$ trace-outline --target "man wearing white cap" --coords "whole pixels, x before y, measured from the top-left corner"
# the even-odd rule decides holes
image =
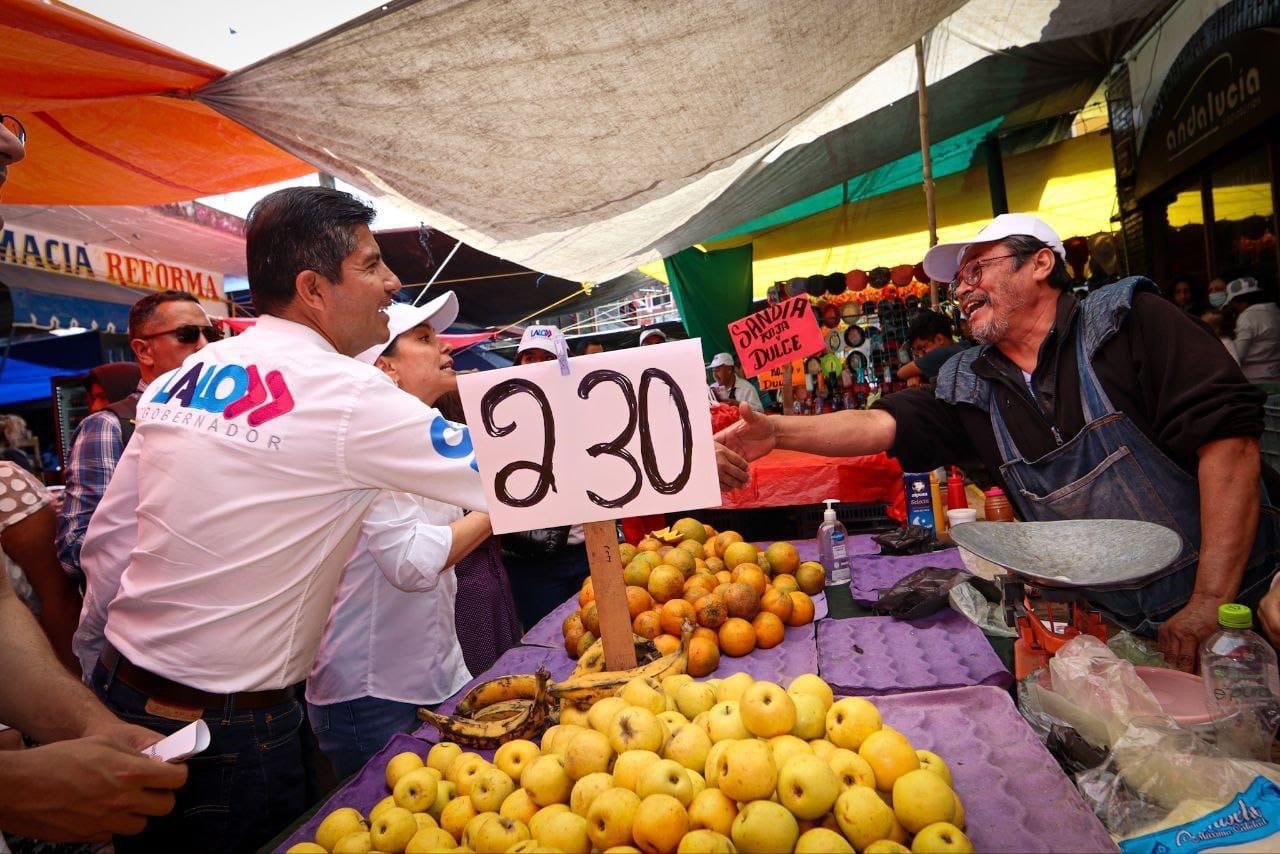
[[[345,570],[306,689],[309,718],[320,746],[340,780],[358,771],[394,734],[416,728],[418,706],[433,706],[455,694],[470,678],[455,629],[454,602],[458,587],[453,565],[485,541],[493,533],[487,513],[466,513],[455,505],[405,493],[382,492],[363,520],[359,542]],[[459,305],[452,291],[420,307],[397,303],[388,307],[389,338],[355,357],[382,370],[399,388],[429,406],[458,386],[449,347],[438,334],[455,320]],[[416,638],[412,654],[406,654],[406,638]]]
[[[638,341],[639,346],[649,346],[664,343],[668,340],[666,335],[659,327],[652,327],[641,331]]]
[[[1071,293],[1061,240],[1047,224],[1027,214],[1001,215],[969,241],[936,246],[925,256],[924,269],[933,280],[949,282],[975,338],[986,344],[953,356],[940,371],[936,393],[914,388],[886,397],[871,411],[847,411],[816,417],[758,416],[743,407],[743,419],[718,435],[721,482],[731,488],[746,481],[747,461],[778,447],[842,456],[889,451],[910,471],[925,471],[947,463],[979,462],[1008,495],[1022,520],[1121,518],[1155,521],[1179,532],[1186,544],[1182,554],[1155,580],[1136,590],[1088,591],[1093,604],[1136,632],[1157,636],[1168,661],[1186,671],[1194,666],[1199,641],[1216,630],[1218,605],[1235,600],[1255,605],[1273,574],[1280,549],[1280,519],[1260,481],[1261,392],[1249,383],[1209,330],[1160,297],[1150,280],[1134,277],[1100,289],[1081,302]]]
[[[1236,358],[1245,376],[1252,381],[1259,383],[1280,381],[1280,308],[1264,292],[1254,277],[1242,277],[1232,280],[1225,289],[1227,304],[1237,312],[1233,345]]]
[[[728,352],[715,354],[709,366],[715,381],[709,386],[717,401],[730,403],[737,402],[746,402],[755,412],[763,412],[763,407],[758,392],[752,384],[744,378],[738,376],[735,369],[733,356]]]
[[[567,343],[562,331],[558,327],[550,325],[534,325],[525,328],[517,349],[515,364],[520,365],[542,362],[568,356]]]

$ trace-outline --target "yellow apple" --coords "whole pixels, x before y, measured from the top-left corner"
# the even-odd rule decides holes
[[[769,744],[776,768],[780,770],[791,757],[798,755],[813,755],[812,749],[805,741],[788,734],[784,734],[769,739]]]
[[[787,686],[788,693],[793,695],[804,694],[816,697],[822,702],[824,714],[834,703],[834,697],[833,692],[829,685],[820,677],[814,674],[804,674],[794,678]]]
[[[942,822],[951,824],[955,813],[955,795],[938,773],[922,768],[904,773],[897,778],[892,787],[894,812],[898,819],[909,833],[918,833],[926,826]]]
[[[529,829],[520,821],[500,816],[494,816],[481,823],[470,841],[477,854],[501,854],[520,842],[531,838]]]
[[[572,738],[586,728],[572,724],[562,724],[558,726],[558,730],[549,750],[544,747],[542,753],[552,753],[563,757]]]
[[[833,751],[828,758],[828,763],[839,779],[843,791],[857,785],[875,788],[876,780],[874,772],[866,760],[853,751],[842,748],[838,748]]]
[[[717,772],[721,756],[736,740],[730,739],[714,743],[708,753],[706,763],[704,767],[704,777],[708,786],[718,786]]]
[[[817,827],[804,832],[797,841],[793,854],[854,854],[854,849],[843,836],[836,832],[827,828]]]
[[[629,705],[625,700],[619,697],[607,697],[594,703],[588,712],[588,718],[590,727],[598,732],[607,733],[609,725],[614,715]]]
[[[882,723],[879,711],[873,704],[862,698],[856,697],[842,699],[834,703],[827,712],[825,723],[828,739],[838,747],[857,750],[868,736],[880,729]]]
[[[951,823],[963,830],[966,824],[964,807],[958,796],[953,791],[953,795],[955,799],[955,815]]]
[[[777,793],[779,801],[799,819],[817,820],[831,810],[841,791],[840,781],[827,763],[812,755],[799,755],[791,758],[781,769],[778,776]]]
[[[412,812],[425,812],[435,803],[437,791],[437,772],[423,766],[401,775],[392,792],[397,806]]]
[[[286,850],[285,854],[330,854],[327,850],[314,842],[306,841],[297,843]]]
[[[469,797],[461,796],[450,801],[442,810],[438,820],[441,827],[448,832],[455,839],[460,839],[463,832],[468,822],[474,818],[477,814]]]
[[[673,735],[680,728],[690,725],[690,720],[677,710],[662,711],[657,716],[659,720],[665,724]]]
[[[380,801],[371,809],[368,815],[368,820],[370,824],[376,821],[379,816],[388,809],[396,806],[394,795],[390,795]]]
[[[699,727],[688,724],[676,730],[663,751],[663,757],[677,761],[688,769],[700,771],[705,768],[706,760],[712,745],[710,737]]]
[[[688,809],[690,829],[709,829],[727,837],[730,834],[733,822],[738,812],[736,803],[717,788],[707,788],[695,796]]]
[[[515,784],[507,774],[495,767],[488,767],[478,774],[471,788],[469,795],[477,812],[498,812],[503,802],[515,789]]]
[[[569,806],[572,812],[584,818],[588,815],[590,804],[600,793],[615,786],[612,773],[598,772],[587,775],[576,781],[571,792]]]
[[[562,812],[548,817],[540,826],[540,835],[536,838],[539,844],[570,854],[589,854],[592,845],[588,832],[587,818],[572,812]]]
[[[974,848],[971,842],[963,832],[952,824],[943,821],[923,827],[916,835],[912,844],[911,851],[917,854],[973,854]]]
[[[663,759],[651,764],[642,771],[637,781],[636,793],[643,799],[655,794],[664,794],[672,796],[684,807],[688,806],[693,796],[693,787],[692,782],[684,766],[672,759]]]
[[[665,739],[662,725],[654,713],[644,708],[632,706],[619,711],[612,719],[607,730],[609,742],[615,753],[621,754],[629,750],[646,750],[658,752],[662,749]]]
[[[836,800],[834,814],[844,837],[860,852],[877,840],[889,838],[894,826],[894,813],[873,788],[857,785],[844,791]]]
[[[530,821],[528,825],[534,838],[537,838],[543,824],[546,821],[552,816],[561,813],[569,811],[569,807],[564,804],[553,804],[546,807],[541,808]]]
[[[456,842],[450,834],[441,828],[420,829],[405,847],[405,854],[429,854],[436,851],[456,848]]]
[[[410,840],[418,832],[418,826],[411,812],[400,807],[391,807],[383,812],[372,824],[370,830],[371,843],[374,850],[395,854],[404,850]]]
[[[459,795],[469,795],[472,787],[482,771],[493,766],[485,760],[481,759],[464,764],[457,772],[456,784]]]
[[[562,724],[568,724],[589,727],[589,718],[588,711],[579,709],[575,706],[571,704],[562,704],[559,719]],[[524,843],[536,845],[536,840],[531,843]]]
[[[564,768],[569,777],[575,781],[590,774],[608,770],[614,754],[608,736],[593,729],[586,729],[575,734],[569,743],[564,756]]]
[[[892,732],[877,732],[868,736],[857,752],[871,766],[876,778],[876,788],[887,792],[892,791],[895,781],[908,772],[920,769],[920,763],[915,751],[908,740],[900,734]],[[927,772],[940,782],[941,778],[932,772]]]
[[[418,831],[425,829],[438,827],[438,823],[427,813],[412,813]]]
[[[717,703],[739,700],[748,687],[755,681],[750,674],[743,672],[738,672],[719,681],[716,690],[716,699]]]
[[[529,793],[534,802],[544,807],[554,803],[567,803],[572,789],[573,782],[565,771],[563,759],[556,754],[542,756],[530,764],[523,772],[520,783]]]
[[[656,752],[648,750],[632,750],[620,754],[615,761],[612,773],[615,787],[624,788],[632,791],[636,790],[640,774],[651,764],[658,762],[661,758]]]
[[[680,688],[687,684],[693,684],[693,677],[687,674],[675,674],[664,677],[661,681],[661,686],[664,693],[671,698],[676,698]]]
[[[468,766],[478,762],[484,764],[485,760],[477,754],[469,752],[465,752],[457,755],[450,763],[444,775],[444,779],[457,785],[458,777],[462,770]]]
[[[774,792],[777,782],[777,770],[767,743],[752,739],[735,741],[720,756],[716,774],[718,787],[728,796],[739,802],[745,802],[769,798]]]
[[[716,701],[716,692],[711,686],[705,683],[690,682],[680,686],[675,697],[678,710],[692,721],[700,714],[710,710]]]
[[[658,854],[675,850],[688,829],[688,816],[683,804],[670,794],[655,793],[642,798],[633,818],[632,832],[633,840],[638,848],[646,854]]]
[[[539,743],[540,751],[544,753],[551,752],[550,748],[562,727],[558,724],[549,727],[545,730]]]
[[[734,820],[730,836],[737,850],[746,854],[792,851],[799,837],[799,828],[793,815],[783,805],[767,800],[754,800],[743,807]]]
[[[889,839],[885,839],[874,842],[864,850],[863,854],[910,854],[911,850],[899,842]]]
[[[327,814],[318,827],[315,836],[315,842],[327,850],[331,851],[340,839],[353,833],[368,831],[368,826],[362,815],[355,809],[348,807],[341,807]]]
[[[808,693],[793,693],[789,695],[794,703],[796,712],[795,721],[791,734],[806,741],[824,738],[826,730],[825,722],[826,711],[820,698]]]
[[[516,739],[501,745],[494,754],[493,764],[512,780],[519,780],[524,768],[541,754],[539,746],[531,741],[522,739]]]
[[[742,719],[738,701],[724,701],[716,704],[710,711],[708,721],[708,734],[713,742],[718,742],[729,739],[743,739],[748,738],[750,734]]]
[[[728,837],[708,829],[697,829],[686,834],[680,841],[676,854],[735,854],[736,850]]]
[[[695,797],[707,787],[705,780],[699,771],[691,769],[686,769],[692,785],[693,796]]]
[[[396,782],[407,772],[424,766],[423,760],[417,753],[406,751],[397,754],[390,759],[385,768],[385,778],[389,789],[394,789]]]
[[[437,784],[437,794],[435,802],[429,808],[427,812],[438,822],[445,806],[457,796],[456,787],[452,782],[444,781]]]
[[[335,843],[332,850],[334,854],[367,854],[373,850],[371,836],[368,831],[358,831],[346,835]]]
[[[474,836],[482,824],[493,818],[500,817],[495,813],[488,812],[484,813],[480,813],[472,817],[465,826],[460,839],[460,844],[465,848],[469,848],[474,849]]]
[[[952,776],[948,766],[942,758],[935,753],[927,750],[917,750],[916,754],[921,768],[928,770],[939,775],[948,786],[953,786]]]
[[[829,762],[831,756],[837,749],[835,745],[823,738],[809,740],[810,747],[815,755]]]
[[[516,788],[504,799],[498,810],[500,815],[519,820],[527,825],[540,808],[532,799],[527,791],[522,788]]]
[[[635,815],[642,800],[631,790],[615,787],[599,794],[591,804],[588,814],[588,833],[593,845],[598,848],[605,849],[616,846],[629,844],[632,840],[632,828]]]
[[[623,687],[618,696],[629,705],[646,709],[656,715],[666,710],[666,702],[665,695],[659,686],[651,680],[641,677],[637,677],[628,681]]]
[[[796,707],[790,696],[778,684],[762,680],[754,683],[745,691],[739,701],[740,712],[745,726],[752,735],[767,738],[790,733],[795,725],[796,717]]]
[[[439,771],[442,775],[447,777],[447,772],[452,761],[462,753],[462,749],[458,744],[451,742],[441,742],[432,746],[427,755],[426,765]]]

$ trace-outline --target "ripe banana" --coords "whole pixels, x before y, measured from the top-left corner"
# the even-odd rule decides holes
[[[605,664],[603,640],[597,640],[578,658],[578,663],[573,672],[573,676],[589,673],[596,673],[605,671]],[[633,641],[638,664],[646,664],[659,658],[660,654],[652,641],[641,636],[633,634]]]
[[[460,745],[482,749],[495,748],[506,742],[517,739],[537,739],[545,725],[549,709],[547,690],[550,674],[544,666],[535,675],[538,690],[528,708],[513,717],[499,720],[481,721],[465,717],[440,715],[423,708],[418,709],[418,718],[437,727],[442,740],[452,741]]]
[[[515,700],[532,700],[538,693],[538,682],[535,674],[521,674],[504,676],[479,684],[466,693],[457,706],[454,714],[464,717],[474,717],[480,710],[497,703]]]
[[[631,678],[644,677],[659,681],[666,676],[686,673],[689,646],[693,630],[692,624],[687,620],[683,626],[681,648],[675,652],[648,663],[629,670],[572,675],[563,682],[553,683],[550,687],[550,696],[584,711],[598,700],[615,695]]]
[[[533,702],[533,700],[516,699],[495,703],[480,709],[470,716],[473,720],[484,721],[492,721],[505,720],[525,712]]]

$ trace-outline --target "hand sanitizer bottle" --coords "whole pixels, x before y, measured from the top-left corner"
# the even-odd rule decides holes
[[[837,503],[837,499],[826,499],[822,523],[817,534],[819,560],[826,573],[825,590],[829,612],[832,617],[853,616],[853,604],[850,587],[851,572],[847,551],[847,531],[838,519],[833,505]]]

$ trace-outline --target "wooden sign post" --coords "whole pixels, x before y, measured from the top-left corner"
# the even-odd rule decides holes
[[[459,388],[495,534],[582,523],[608,667],[617,670],[635,666],[634,648],[614,519],[620,516],[638,516],[721,504],[700,341],[688,340],[623,351],[616,351],[459,376]]]

